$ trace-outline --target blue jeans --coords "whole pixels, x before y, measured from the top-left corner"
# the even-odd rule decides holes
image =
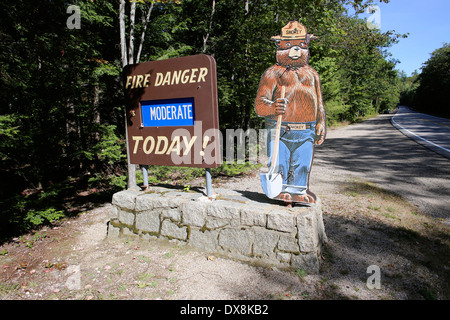
[[[282,192],[286,192],[294,194],[305,194],[308,187],[308,179],[313,157],[315,130],[315,126],[316,122],[307,122],[311,125],[311,129],[301,130],[293,130],[287,131],[282,128],[280,133],[279,154],[278,164],[275,172],[281,172],[283,179],[283,188]],[[268,143],[268,152],[269,160],[268,167],[272,162],[272,151],[274,146],[275,130],[273,126],[269,124]],[[284,126],[289,123],[283,123]]]

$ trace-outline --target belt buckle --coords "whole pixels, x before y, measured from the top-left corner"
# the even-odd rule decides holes
[[[290,132],[292,130],[305,130],[309,127],[310,128],[312,127],[308,124],[302,123],[298,124],[292,124],[283,126],[286,133]]]

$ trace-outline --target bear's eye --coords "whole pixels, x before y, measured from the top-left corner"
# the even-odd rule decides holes
[[[285,45],[286,47],[290,47],[291,45],[290,41],[289,43],[288,41]]]

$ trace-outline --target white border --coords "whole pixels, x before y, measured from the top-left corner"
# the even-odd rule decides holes
[[[410,134],[420,139],[433,146],[443,150],[449,154],[445,154],[445,156],[449,157],[450,155],[450,150],[445,148],[430,141],[420,136],[405,128],[399,124],[393,119],[400,114],[396,113],[391,119],[391,123],[401,131],[405,131]]]

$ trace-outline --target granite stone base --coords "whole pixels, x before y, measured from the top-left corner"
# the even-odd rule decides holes
[[[282,203],[270,200],[264,194],[255,192],[241,192],[223,189],[214,189],[216,194],[215,199],[209,199],[200,192],[187,192],[164,187],[151,187],[148,191],[143,192],[128,190],[119,192],[113,195],[111,217],[108,229],[108,236],[134,235],[150,240],[156,238],[176,239],[209,253],[236,259],[257,265],[304,270],[310,273],[319,273],[321,250],[326,240],[320,198],[314,205],[289,208]]]

